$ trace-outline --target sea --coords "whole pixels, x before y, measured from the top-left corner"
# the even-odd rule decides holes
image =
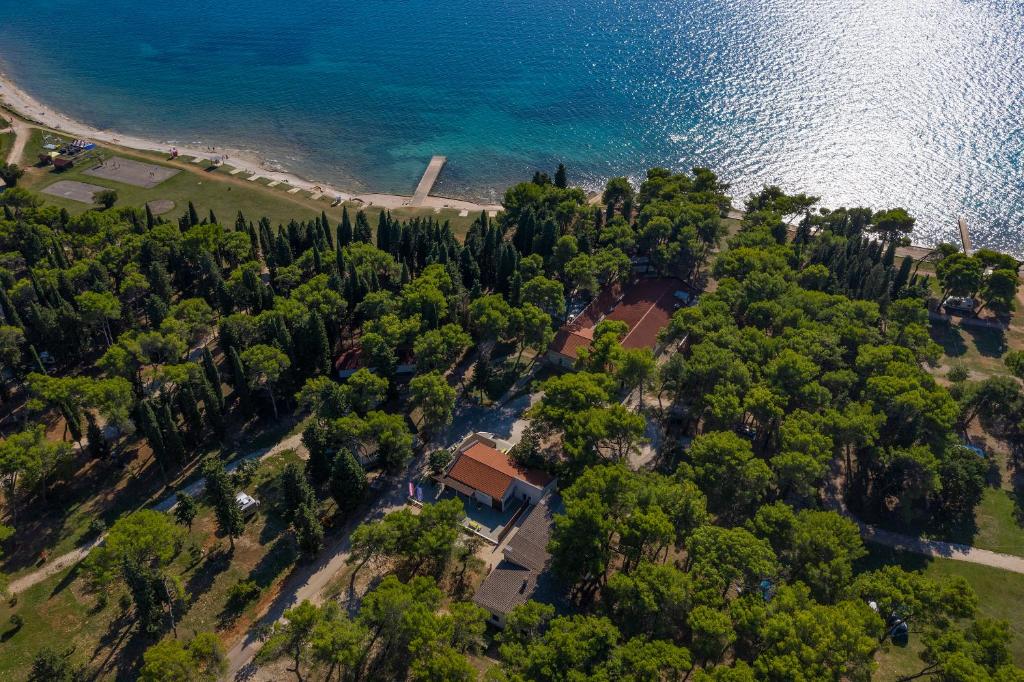
[[[825,206],[907,207],[918,219],[914,240],[922,245],[957,239],[956,219],[966,217],[974,243],[1024,255],[1024,0],[289,0],[1,0],[0,5],[0,68],[42,102],[95,126],[185,144],[210,144],[249,149],[300,175],[351,190],[411,193],[432,154],[449,157],[434,193],[483,201],[499,201],[506,186],[564,162],[572,182],[597,190],[609,176],[625,175],[639,181],[647,168],[709,166],[730,183],[737,202],[767,183],[820,196]]]

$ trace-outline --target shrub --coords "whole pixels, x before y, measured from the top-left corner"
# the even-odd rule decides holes
[[[446,449],[439,449],[430,453],[429,458],[429,467],[432,474],[439,475],[452,459],[452,454]]]
[[[240,580],[228,590],[228,600],[230,605],[234,608],[241,608],[255,600],[259,595],[261,590],[254,580],[247,579],[245,580]]]

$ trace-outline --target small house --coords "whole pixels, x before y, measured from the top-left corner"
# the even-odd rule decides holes
[[[437,479],[446,487],[478,503],[503,511],[510,505],[518,505],[527,502],[533,505],[554,488],[556,479],[544,471],[522,467],[510,458],[508,454],[498,449],[496,441],[481,433],[472,433],[456,449],[451,462]]]

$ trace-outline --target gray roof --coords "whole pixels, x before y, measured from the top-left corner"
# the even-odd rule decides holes
[[[505,548],[504,558],[486,578],[476,591],[473,600],[480,606],[494,613],[506,614],[515,607],[531,599],[558,606],[561,601],[561,592],[548,569],[550,556],[546,549],[553,524],[553,514],[561,510],[561,499],[554,495],[548,495],[531,510]]]
[[[505,559],[526,568],[536,571],[543,571],[550,558],[547,548],[553,526],[553,516],[555,511],[552,507],[551,496],[546,496],[530,511],[504,549]]]

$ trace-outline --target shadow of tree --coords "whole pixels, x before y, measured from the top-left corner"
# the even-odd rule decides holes
[[[937,343],[943,348],[944,354],[950,357],[959,357],[965,355],[967,351],[967,346],[959,328],[945,323],[933,322],[929,328],[929,333],[933,341]]]

